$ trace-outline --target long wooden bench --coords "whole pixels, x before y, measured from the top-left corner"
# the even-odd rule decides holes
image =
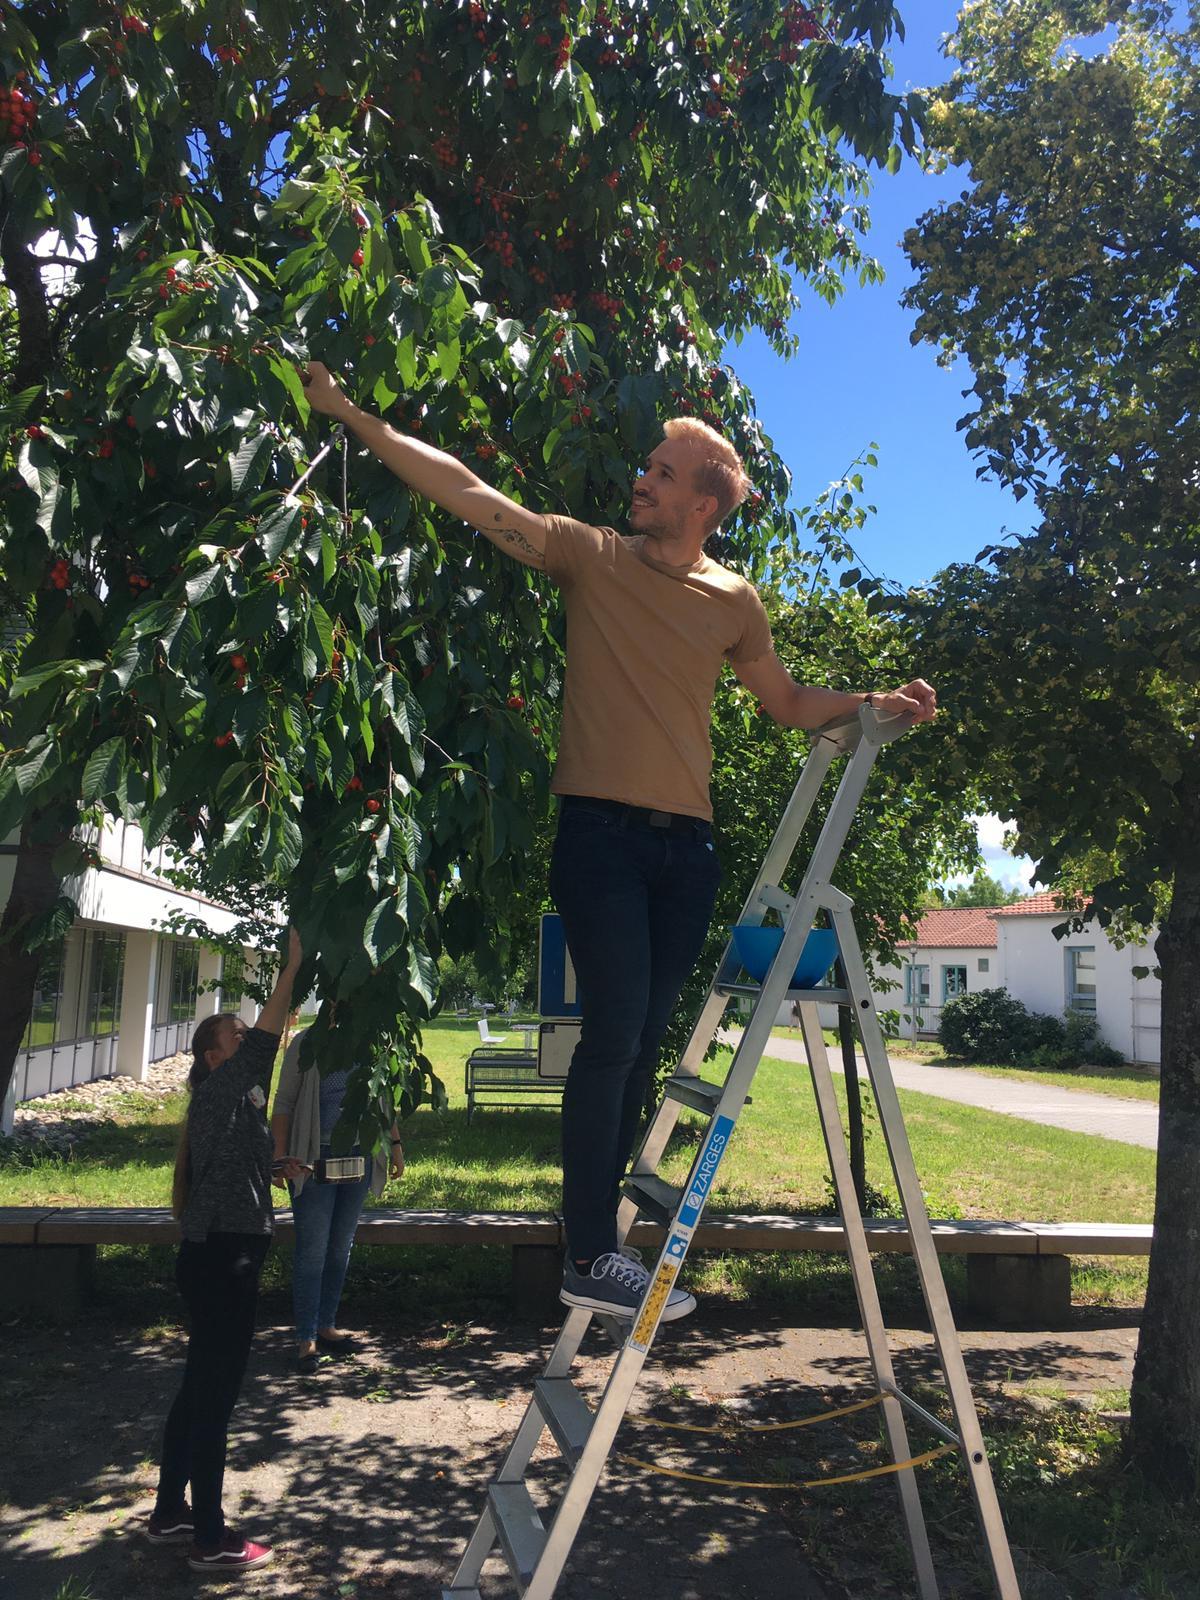
[[[967,1256],[968,1298],[971,1310],[1007,1326],[1060,1327],[1070,1315],[1070,1256],[1148,1255],[1153,1234],[1151,1224],[1016,1222],[973,1219],[932,1221],[932,1231],[939,1254]],[[99,1244],[172,1245],[179,1240],[178,1226],[166,1208],[0,1208],[0,1308],[74,1314],[87,1300]],[[542,1315],[556,1303],[564,1238],[561,1216],[552,1212],[458,1212],[368,1208],[358,1222],[357,1245],[501,1245],[512,1249],[515,1305],[522,1314]],[[697,1248],[726,1251],[845,1252],[845,1231],[839,1217],[712,1213],[704,1216],[694,1236]],[[897,1219],[868,1219],[864,1225],[871,1250],[882,1253],[910,1253],[907,1225]],[[664,1231],[655,1223],[638,1221],[629,1235],[631,1244],[652,1249],[660,1247]],[[294,1232],[290,1211],[276,1212],[276,1239],[290,1243]]]

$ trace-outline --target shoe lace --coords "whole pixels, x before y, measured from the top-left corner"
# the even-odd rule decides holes
[[[601,1275],[606,1275],[632,1290],[643,1290],[649,1279],[649,1273],[641,1261],[617,1252],[612,1252],[601,1258],[597,1265],[603,1264]]]

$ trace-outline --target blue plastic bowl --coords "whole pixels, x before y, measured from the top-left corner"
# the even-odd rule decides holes
[[[734,949],[745,971],[760,982],[764,980],[783,940],[783,930],[777,927],[746,925],[736,925],[731,928]],[[789,987],[809,990],[817,985],[837,959],[839,951],[835,929],[814,929],[810,931]]]

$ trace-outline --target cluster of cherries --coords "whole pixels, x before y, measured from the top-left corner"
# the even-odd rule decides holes
[[[17,85],[11,88],[0,86],[0,143],[11,142],[24,148],[26,139],[36,113],[36,107],[33,98]],[[33,147],[28,158],[36,164],[41,155]]]
[[[59,557],[50,569],[49,582],[55,589],[64,590],[69,586],[70,576],[70,564],[66,559]]]

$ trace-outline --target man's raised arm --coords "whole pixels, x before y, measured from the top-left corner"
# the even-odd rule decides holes
[[[381,419],[356,407],[323,364],[315,361],[301,374],[312,409],[346,424],[367,447],[409,487],[479,530],[503,551],[524,564],[537,567],[545,566],[546,526],[544,517],[523,507],[485,483],[455,457],[395,430]]]

